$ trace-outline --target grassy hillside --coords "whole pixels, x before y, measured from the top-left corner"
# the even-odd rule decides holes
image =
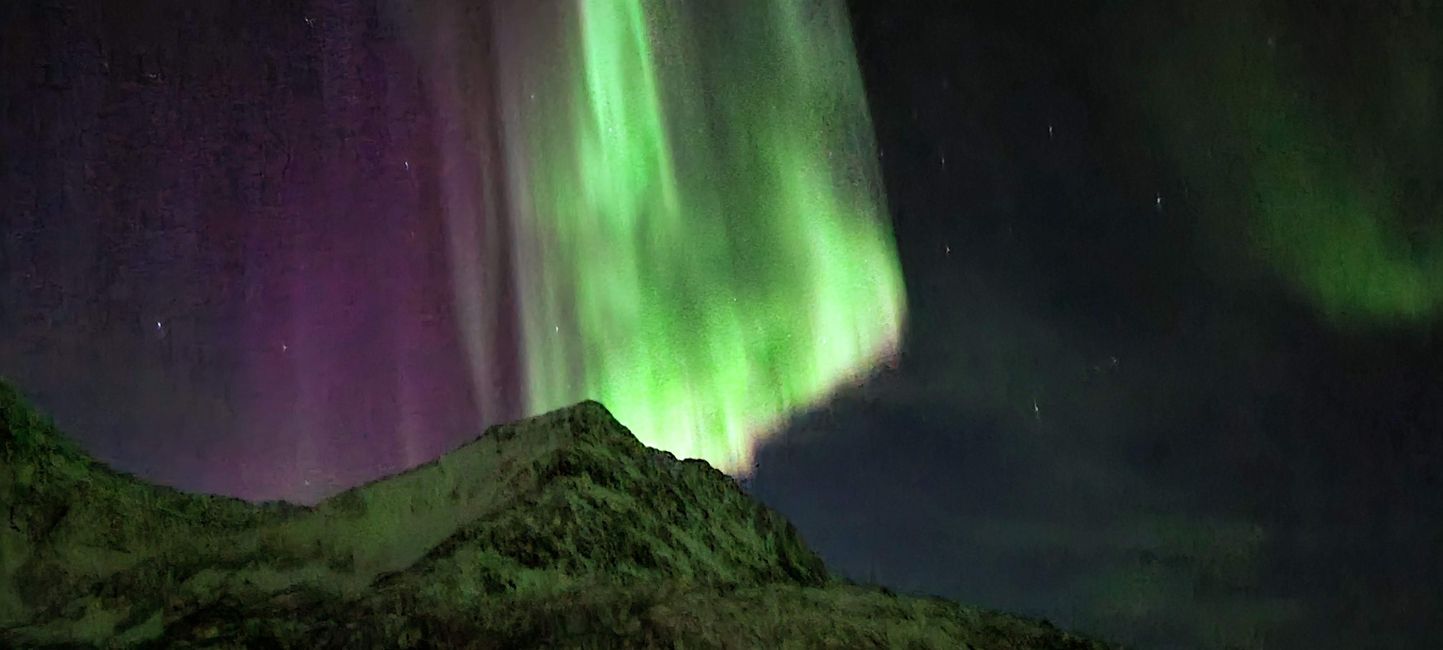
[[[931,599],[912,598],[836,581],[783,517],[750,499],[731,479],[701,461],[683,461],[642,445],[594,401],[501,427],[424,466],[340,494],[312,508],[181,493],[112,471],[77,449],[25,404],[13,388],[0,382],[0,502],[8,508],[8,524],[0,530],[0,646],[90,645],[176,647],[849,647],[1102,648],[1042,624]]]

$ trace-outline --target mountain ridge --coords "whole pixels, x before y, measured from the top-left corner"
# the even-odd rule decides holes
[[[185,493],[118,472],[88,456],[25,403],[14,388],[0,380],[0,496],[8,515],[0,539],[0,646],[202,647],[877,647],[1104,648],[1037,622],[847,583],[831,575],[786,518],[749,497],[735,481],[701,460],[682,460],[643,445],[594,400],[486,430],[481,436],[432,461],[340,493],[310,507],[280,502],[254,504],[231,498]]]

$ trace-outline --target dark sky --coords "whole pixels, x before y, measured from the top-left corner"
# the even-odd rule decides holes
[[[444,107],[472,99],[432,92],[420,79],[432,61],[370,3],[210,3],[158,1],[129,6],[117,3],[17,2],[0,6],[4,159],[0,171],[5,196],[0,368],[104,460],[166,484],[261,499],[309,499],[425,461],[474,435],[477,425],[518,418],[513,359],[496,357],[485,395],[473,390],[451,282],[467,272],[468,257],[447,258],[475,234],[450,232],[443,206],[479,199],[446,191],[467,165],[485,166],[487,153],[456,163]],[[507,313],[508,296],[500,295],[494,312]],[[470,80],[484,97],[488,78]],[[486,102],[470,101],[476,114],[484,116]],[[507,327],[489,330],[507,339]]]
[[[1369,316],[1366,323],[1333,317],[1265,256],[1247,252],[1252,234],[1231,210],[1262,212],[1248,183],[1197,162],[1208,150],[1170,150],[1169,125],[1206,119],[1143,101],[1148,51],[1182,57],[1204,105],[1224,77],[1196,63],[1245,50],[1245,12],[1180,2],[1175,13],[1135,11],[1124,3],[1022,3],[854,3],[854,24],[908,287],[911,321],[900,371],[795,422],[782,439],[762,453],[755,491],[794,520],[834,567],[854,577],[1041,615],[1144,647],[1423,647],[1443,639],[1436,583],[1443,574],[1443,502],[1439,496],[1443,459],[1443,359],[1428,317]],[[1380,136],[1397,118],[1368,119],[1398,100],[1387,80],[1415,54],[1435,97],[1443,77],[1437,52],[1386,46],[1400,23],[1442,37],[1439,13],[1393,15],[1398,6],[1325,10],[1281,2],[1267,5],[1261,48],[1291,47],[1312,90],[1304,106],[1334,113],[1335,141],[1377,147],[1393,173],[1436,188],[1441,168]],[[1226,28],[1203,51],[1169,46],[1212,22]],[[1410,223],[1437,223],[1440,204],[1424,201]],[[1437,144],[1437,111],[1411,138]],[[1299,239],[1332,226],[1322,222],[1299,228]],[[1356,180],[1364,196],[1388,189]],[[1359,282],[1380,287],[1387,280],[1370,274]]]
[[[1434,3],[1181,2],[1168,6],[1112,2],[939,2],[852,2],[854,29],[907,289],[909,317],[899,365],[818,410],[800,415],[760,455],[751,490],[792,519],[833,568],[853,578],[1034,615],[1144,648],[1416,648],[1443,639],[1443,484],[1443,353],[1438,345],[1443,129],[1443,8]],[[331,458],[353,472],[315,477],[318,485],[344,485],[433,455],[473,433],[473,422],[517,416],[513,358],[497,361],[492,392],[468,391],[447,285],[444,177],[417,171],[445,165],[431,102],[470,101],[479,95],[437,98],[417,81],[434,62],[410,55],[384,21],[330,2],[206,5],[155,1],[129,7],[38,1],[0,5],[0,256],[0,374],[16,382],[99,457],[161,482],[269,499],[291,467],[203,468],[252,457]],[[286,427],[359,430],[368,443],[301,436]],[[286,355],[309,353],[308,375],[288,374]],[[415,447],[397,446],[393,429],[424,431]]]

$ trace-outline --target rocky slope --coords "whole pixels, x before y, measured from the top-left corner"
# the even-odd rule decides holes
[[[427,465],[342,493],[312,508],[181,493],[113,471],[82,453],[25,404],[13,388],[0,382],[0,502],[8,515],[0,534],[0,646],[303,647],[848,647],[1101,648],[1042,623],[966,608],[944,600],[906,597],[834,579],[785,519],[749,498],[731,479],[701,461],[682,461],[641,444],[594,401],[497,428]]]

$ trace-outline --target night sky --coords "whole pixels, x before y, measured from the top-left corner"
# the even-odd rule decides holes
[[[546,4],[358,1],[99,3],[28,0],[0,4],[0,370],[98,458],[157,482],[251,498],[309,501],[433,458],[496,423],[580,397],[598,397],[650,443],[751,465],[748,489],[790,518],[833,569],[852,578],[1027,614],[1143,648],[1418,648],[1443,638],[1443,351],[1436,328],[1443,306],[1443,5],[1429,1],[855,2],[849,4],[637,5],[628,0]],[[650,61],[647,84],[627,72]]]

